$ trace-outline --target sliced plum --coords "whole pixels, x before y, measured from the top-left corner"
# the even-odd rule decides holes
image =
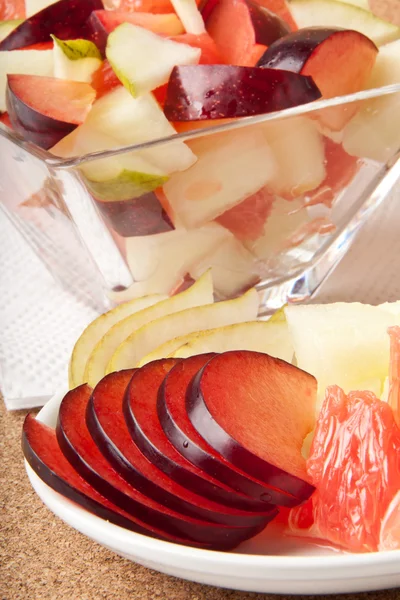
[[[271,45],[257,63],[259,67],[281,69],[309,76],[314,80],[324,99],[353,93],[364,89],[373,67],[379,50],[370,39],[358,31],[336,28],[308,27],[282,37]],[[358,108],[357,103],[343,107],[336,107],[320,112],[320,118],[324,124],[334,130],[340,130],[351,118]]]
[[[41,76],[14,74],[16,75],[8,75],[8,85],[6,93],[6,101],[8,114],[13,128],[27,140],[32,142],[45,149],[53,146],[84,121],[96,96],[95,90],[87,83],[71,81]]]
[[[242,117],[272,112],[311,102],[322,96],[312,78],[287,71],[254,67],[244,67],[228,65],[186,65],[174,67],[168,83],[167,95],[164,107],[164,113],[170,121],[179,121],[202,120]]]
[[[151,526],[146,526],[138,520],[119,508],[99,493],[86,481],[78,474],[64,456],[59,447],[56,436],[55,431],[28,414],[23,425],[22,444],[23,453],[27,461],[36,474],[51,488],[99,517],[137,533],[163,539],[167,539],[164,533]],[[187,543],[187,541],[177,538],[173,540],[179,543]]]
[[[193,464],[212,475],[215,479],[256,500],[261,505],[267,501],[277,505],[291,507],[297,506],[304,498],[304,493],[297,497],[253,478],[230,462],[201,436],[191,423],[186,410],[186,395],[193,378],[212,357],[208,354],[191,357],[178,363],[166,376],[160,390],[158,397],[158,413],[161,424],[169,440],[179,452]]]
[[[231,351],[214,357],[200,370],[193,380],[187,398],[187,409],[189,417],[197,431],[219,452],[230,462],[250,475],[275,487],[306,499],[313,491],[307,472],[302,450],[304,439],[314,429],[317,382],[313,376],[282,360],[261,353],[249,351]]]
[[[252,58],[254,51],[254,46],[258,44],[268,46],[276,40],[290,32],[289,26],[277,15],[250,0],[209,0],[203,8],[202,13],[206,26],[207,31],[214,40],[219,48],[224,62],[228,64],[244,66],[253,66]]]
[[[46,42],[51,41],[51,34],[63,40],[82,38],[85,39],[92,39],[92,31],[88,24],[88,20],[92,12],[96,10],[100,10],[104,8],[101,0],[61,0],[43,9],[26,20],[9,34],[5,39],[0,42],[0,50],[14,50],[42,42]]]
[[[210,523],[184,516],[168,509],[139,492],[125,481],[113,468],[98,449],[86,426],[85,415],[92,390],[89,386],[83,385],[70,391],[61,402],[56,431],[58,443],[64,455],[80,475],[87,482],[100,494],[131,516],[139,519],[147,526],[159,528],[166,535],[185,539],[190,542],[203,543],[219,546],[222,531],[224,535],[229,532],[229,527],[219,527]]]
[[[134,374],[128,386],[123,405],[124,414],[129,430],[134,441],[146,457],[171,478],[186,488],[227,506],[239,509],[238,518],[248,525],[255,525],[276,511],[275,506],[257,503],[246,497],[238,494],[191,463],[181,454],[174,447],[168,439],[161,426],[157,412],[157,401],[159,389],[166,375],[177,363],[179,359],[162,359],[152,362],[143,367]],[[246,513],[242,511],[251,511]]]
[[[100,381],[94,390],[88,405],[86,416],[86,421],[90,432],[100,450],[118,472],[132,485],[140,492],[165,506],[182,514],[217,524],[232,525],[240,528],[241,518],[237,510],[226,507],[207,499],[184,488],[166,475],[144,456],[132,439],[126,424],[123,413],[123,401],[127,386],[133,374],[131,370],[125,370],[108,375]],[[248,530],[255,528],[244,528]]]

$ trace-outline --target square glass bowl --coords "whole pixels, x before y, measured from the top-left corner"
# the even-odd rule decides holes
[[[104,307],[135,297],[154,293],[171,294],[185,287],[207,269],[212,270],[216,299],[234,297],[255,284],[260,293],[260,314],[267,314],[287,302],[307,302],[346,252],[359,229],[400,180],[400,84],[327,100],[321,100],[275,113],[232,121],[180,123],[178,135],[127,147],[98,146],[101,151],[70,159],[59,158],[29,143],[4,126],[0,126],[0,185],[2,208],[52,272],[69,289],[101,302]],[[101,134],[109,140],[115,123],[103,122]]]

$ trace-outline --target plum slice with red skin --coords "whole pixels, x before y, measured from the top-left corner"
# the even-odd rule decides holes
[[[229,487],[225,486],[191,463],[175,449],[162,429],[157,412],[157,401],[159,389],[166,375],[177,363],[178,359],[161,359],[144,366],[134,374],[128,386],[125,396],[123,408],[126,423],[133,439],[145,456],[154,464],[178,483],[193,491],[222,504],[247,512],[247,516],[241,512],[240,520],[249,525],[256,524],[277,514],[275,506],[266,504],[260,505],[250,499],[236,493]]]
[[[289,26],[277,15],[250,0],[209,0],[202,9],[202,14],[208,34],[213,38],[220,50],[222,57],[227,64],[246,66],[252,66],[251,58],[255,44],[268,46],[276,40],[290,32]]]
[[[188,391],[186,407],[190,420],[201,436],[230,462],[253,477],[279,488],[290,481],[292,488],[286,491],[304,495],[304,500],[313,490],[301,450],[305,437],[312,431],[315,424],[315,409],[317,382],[313,376],[284,361],[262,353],[247,351],[230,351],[212,358],[195,376]]]
[[[160,422],[169,440],[180,453],[192,463],[235,490],[247,495],[261,503],[268,502],[282,506],[292,507],[296,506],[310,495],[309,486],[301,483],[300,488],[298,480],[285,474],[287,478],[281,477],[278,483],[286,483],[286,487],[291,488],[290,484],[295,484],[294,491],[298,492],[298,497],[284,490],[275,488],[272,484],[258,481],[230,462],[201,436],[191,423],[186,410],[186,397],[192,380],[195,376],[208,362],[213,357],[211,353],[191,357],[178,363],[166,376],[159,392],[157,405]]]
[[[56,431],[58,443],[64,455],[76,470],[95,490],[128,514],[139,519],[148,526],[159,528],[166,535],[186,539],[188,543],[204,543],[218,545],[219,528],[213,524],[181,515],[168,509],[139,492],[125,481],[113,468],[98,449],[86,426],[85,417],[88,402],[92,391],[90,387],[85,384],[68,392],[61,402]],[[217,537],[213,538],[216,531]]]
[[[33,142],[43,148],[48,149],[73,130],[84,121],[96,96],[95,90],[88,83],[70,81],[48,77],[16,74],[7,76],[8,84],[6,92],[7,109],[12,127],[23,136],[25,140]]]
[[[82,38],[92,40],[92,32],[88,22],[89,16],[93,11],[103,9],[104,7],[101,0],[59,0],[59,1],[45,8],[27,19],[9,34],[5,39],[0,42],[0,51],[20,49],[41,42],[51,41],[51,34],[63,40]]]
[[[378,49],[370,39],[361,33],[353,30],[345,30],[338,28],[308,27],[286,35],[270,45],[256,65],[262,68],[275,69],[281,69],[312,77],[319,89],[324,99],[353,93],[364,89],[366,83],[374,65]],[[354,106],[340,107],[321,113],[321,118],[330,127],[335,130],[340,130],[359,108],[355,102]]]
[[[134,487],[142,493],[163,505],[184,515],[207,521],[213,524],[224,525],[229,525],[240,528],[241,518],[240,512],[209,500],[188,490],[174,481],[149,461],[132,440],[124,418],[122,406],[125,392],[133,373],[133,369],[110,374],[99,382],[93,392],[87,408],[86,417],[87,426],[95,442],[102,453],[117,471]],[[248,531],[255,528],[243,527]]]
[[[179,121],[202,120],[242,117],[272,112],[311,102],[322,96],[312,78],[287,71],[254,67],[246,67],[227,65],[187,65],[174,67],[168,83],[167,95],[164,107],[164,113],[170,121]]]
[[[36,474],[51,488],[99,517],[137,533],[166,540],[187,544],[188,540],[177,538],[172,538],[152,526],[147,526],[115,505],[97,491],[86,481],[81,477],[64,456],[59,447],[55,431],[28,414],[23,425],[22,442],[22,447],[25,458]]]

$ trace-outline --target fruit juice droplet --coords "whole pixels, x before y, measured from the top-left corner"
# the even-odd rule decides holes
[[[265,502],[270,503],[272,499],[271,495],[268,493],[263,493],[260,497],[261,500]]]
[[[183,443],[183,447],[186,448],[187,448],[189,444],[187,443],[189,442],[185,441]]]

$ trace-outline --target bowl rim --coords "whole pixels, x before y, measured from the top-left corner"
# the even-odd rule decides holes
[[[25,141],[22,136],[7,128],[4,124],[0,122],[0,135],[45,163],[49,168],[60,169],[73,169],[85,163],[112,157],[131,152],[140,151],[169,144],[174,141],[180,141],[184,142],[214,134],[236,130],[244,127],[266,122],[271,122],[315,112],[323,109],[391,95],[400,94],[400,83],[396,83],[328,99],[317,100],[304,104],[279,111],[265,114],[239,118],[234,121],[230,120],[226,124],[214,125],[181,133],[173,134],[169,136],[155,139],[144,143],[118,147],[111,149],[64,158],[55,155],[30,142]]]

